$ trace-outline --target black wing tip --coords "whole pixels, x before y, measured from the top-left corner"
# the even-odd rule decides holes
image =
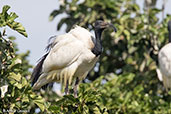
[[[42,72],[42,66],[44,61],[49,53],[49,52],[51,49],[52,48],[58,43],[56,42],[54,42],[57,36],[55,35],[49,38],[47,47],[45,49],[47,53],[42,57],[38,60],[38,63],[34,69],[32,74],[31,77],[31,86],[32,86],[36,83]],[[43,86],[42,85],[42,89],[44,89],[48,87],[50,85],[51,88],[53,84],[49,83],[51,84],[47,84]]]
[[[31,76],[31,86],[33,86],[37,81],[40,76],[42,71],[42,67],[43,63],[46,58],[48,54],[49,53],[46,54],[41,58],[37,61],[39,61],[35,68],[34,69]]]
[[[169,19],[168,24],[171,25],[171,20],[170,21]]]
[[[171,20],[169,20],[168,23],[168,30],[171,31]]]
[[[52,88],[54,83],[52,82],[53,83],[49,83],[41,87],[44,91],[46,88]]]

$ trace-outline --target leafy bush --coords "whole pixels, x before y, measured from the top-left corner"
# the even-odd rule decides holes
[[[32,67],[27,59],[28,53],[29,55],[29,51],[25,53],[20,54],[16,54],[17,49],[18,50],[16,46],[17,46],[13,41],[16,37],[12,37],[6,38],[6,33],[4,28],[3,33],[1,30],[0,33],[0,83],[1,92],[0,90],[1,97],[0,102],[0,113],[9,113],[9,112],[13,113],[17,113],[21,112],[25,113],[30,112],[35,112],[34,108],[32,107],[35,107],[35,104],[39,106],[42,111],[46,110],[45,109],[45,100],[39,95],[38,95],[32,91],[32,89],[30,85],[30,80],[29,82],[30,74],[29,69],[32,68]],[[11,8],[8,5],[4,6],[2,11],[0,14],[0,27],[5,27],[7,26],[23,35],[27,37],[27,36],[26,32],[24,28],[19,22],[15,22],[15,20],[18,16],[13,12],[12,11],[9,15],[7,11]]]
[[[158,17],[156,15],[162,11],[156,8],[146,8],[145,10],[141,11],[139,6],[134,1],[130,0],[103,0],[105,1],[97,0],[86,0],[81,2],[78,0],[68,1],[70,0],[63,0],[63,2],[58,10],[54,10],[50,15],[50,20],[52,20],[57,16],[63,13],[67,13],[67,16],[61,19],[57,26],[58,31],[64,24],[67,25],[66,31],[69,31],[72,27],[72,26],[77,24],[86,28],[93,30],[93,23],[98,19],[103,19],[114,24],[117,27],[118,31],[115,35],[109,30],[104,32],[102,44],[103,44],[103,53],[100,58],[100,60],[97,64],[94,70],[92,70],[87,78],[90,81],[98,80],[99,76],[104,76],[103,80],[96,85],[100,85],[98,86],[92,86],[98,91],[100,100],[97,103],[99,107],[105,107],[105,113],[131,113],[156,113],[167,114],[171,113],[171,93],[166,93],[162,83],[158,80],[156,72],[157,64],[157,58],[158,50],[164,45],[168,42],[168,38],[167,23],[171,18],[170,14],[164,19],[160,22]],[[96,82],[91,82],[92,84]]]
[[[102,18],[106,21],[109,21],[117,27],[118,31],[115,35],[111,30],[105,31],[103,35],[103,53],[94,70],[92,70],[86,80],[84,80],[85,83],[80,84],[78,98],[74,98],[73,95],[67,95],[61,96],[50,90],[45,91],[41,90],[38,92],[33,92],[30,83],[30,74],[29,69],[32,68],[27,59],[29,52],[22,54],[15,54],[18,49],[13,41],[14,37],[7,38],[5,30],[0,32],[0,75],[1,81],[0,86],[1,90],[0,92],[1,96],[0,103],[0,113],[7,111],[12,111],[19,114],[19,111],[34,113],[37,108],[41,108],[39,113],[76,114],[130,114],[139,113],[152,114],[150,113],[159,114],[171,114],[171,92],[166,93],[162,83],[157,78],[156,70],[157,66],[157,55],[158,51],[168,40],[167,22],[171,19],[170,15],[160,22],[158,17],[155,16],[162,11],[160,9],[154,8],[147,9],[142,12],[137,4],[131,0],[86,0],[81,2],[78,0],[61,0],[63,2],[58,10],[53,11],[50,16],[50,20],[52,20],[57,16],[63,13],[67,13],[67,17],[62,18],[57,27],[58,31],[65,23],[67,26],[66,31],[69,31],[76,24],[83,26],[93,31],[93,24],[96,20]],[[7,26],[25,36],[27,36],[26,32],[20,23],[14,21],[18,16],[14,13],[8,14],[9,6],[4,6],[2,12],[0,15],[0,27],[5,27]]]

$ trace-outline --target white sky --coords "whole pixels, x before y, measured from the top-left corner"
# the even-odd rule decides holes
[[[65,33],[64,28],[64,26],[60,31],[56,31],[56,27],[61,17],[62,16],[58,16],[53,22],[49,22],[49,20],[48,19],[50,14],[53,10],[58,8],[59,6],[58,0],[0,0],[0,13],[2,8],[5,5],[10,5],[11,7],[10,12],[16,12],[16,14],[20,17],[16,20],[18,21],[23,24],[23,25],[26,29],[26,31],[28,34],[28,38],[26,38],[21,35],[10,29],[7,29],[7,35],[10,36],[16,36],[16,41],[18,45],[20,51],[18,52],[26,52],[26,50],[30,50],[31,52],[29,58],[31,64],[35,65],[37,60],[44,54],[45,54],[44,48],[46,47],[48,39],[52,36],[61,34]],[[170,14],[171,14],[171,0],[165,0],[167,1],[166,8],[166,12]],[[157,6],[160,8],[161,8],[162,2],[164,0],[158,0]],[[145,0],[137,0],[139,4],[143,5],[143,1]]]
[[[48,39],[52,36],[57,35],[64,33],[65,33],[64,29],[60,31],[57,32],[56,28],[57,24],[58,21],[59,23],[59,18],[61,18],[61,16],[57,18],[55,18],[55,20],[51,22],[49,20],[49,16],[50,14],[53,10],[58,8],[59,6],[58,0],[0,0],[0,13],[2,8],[5,5],[10,5],[11,7],[9,11],[10,12],[17,12],[15,13],[19,16],[16,20],[21,23],[25,28],[28,35],[28,38],[26,38],[16,32],[12,30],[7,28],[7,35],[10,36],[12,35],[17,37],[16,41],[17,43],[19,48],[19,52],[25,52],[28,50],[32,51],[31,52],[29,58],[31,64],[35,65],[37,60],[44,54],[45,54],[45,51],[44,50],[47,44]]]

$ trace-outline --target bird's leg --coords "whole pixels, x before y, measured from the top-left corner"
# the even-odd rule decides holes
[[[69,87],[68,89],[69,84],[68,83],[68,79],[66,84],[65,91],[65,95],[68,95],[69,93]]]
[[[77,76],[74,88],[74,97],[77,98],[77,96],[78,90],[76,89],[78,89],[79,79]]]

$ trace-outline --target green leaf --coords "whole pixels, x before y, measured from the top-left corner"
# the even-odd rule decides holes
[[[14,72],[11,72],[9,78],[12,79],[13,79],[19,82],[21,79],[21,74],[17,73],[16,75]]]
[[[37,106],[38,104],[38,106],[41,110],[42,111],[46,110],[45,109],[45,107],[44,102],[45,102],[43,98],[39,96],[39,97],[33,100],[33,101]]]
[[[75,102],[79,102],[79,101],[76,97],[75,99],[73,95],[65,95],[62,97],[66,98],[71,101]]]
[[[127,15],[123,15],[120,19],[120,20],[122,23],[127,20],[130,16],[129,14],[125,14]]]
[[[17,82],[13,85],[15,86],[19,89],[21,89],[23,87],[22,84],[21,84]]]
[[[57,113],[58,111],[59,109],[60,111],[60,107],[55,105],[51,105],[49,108],[49,110],[53,111]]]
[[[126,104],[128,101],[129,100],[130,100],[131,95],[132,97],[132,92],[128,92],[126,95],[126,97],[124,99],[124,103],[122,104]]]
[[[125,29],[124,31],[123,31],[126,36],[127,40],[130,40],[130,32],[129,31]]]
[[[8,26],[12,29],[16,31],[26,37],[28,36],[25,29],[22,25],[21,23],[13,21],[18,17],[16,13],[12,12],[11,12],[9,15],[7,11],[10,9],[10,6],[6,5],[3,7],[2,13],[0,13],[0,27],[7,26]]]
[[[132,4],[133,11],[139,11],[140,9],[138,5],[136,4]]]
[[[4,5],[6,6],[3,6],[2,14],[8,13],[7,12],[10,8],[10,6],[8,5]]]
[[[26,33],[25,29],[22,25],[21,23],[15,22],[14,21],[12,22],[7,24],[11,29],[15,30],[26,37],[28,37],[27,33]]]
[[[33,100],[36,96],[35,94],[30,94],[30,96]]]
[[[18,19],[18,15],[15,14],[17,13],[11,12],[9,16],[10,16],[8,21],[11,22],[13,22],[17,17]]]
[[[22,102],[29,102],[29,100],[28,96],[24,96],[22,99]]]
[[[22,80],[22,85],[23,87],[27,85],[28,83],[25,77],[23,77]]]
[[[66,21],[68,18],[65,18],[61,19],[59,23],[58,22],[57,30],[59,30]]]
[[[57,15],[61,13],[59,10],[55,10],[52,12],[51,13],[49,17],[49,21],[52,21]]]

